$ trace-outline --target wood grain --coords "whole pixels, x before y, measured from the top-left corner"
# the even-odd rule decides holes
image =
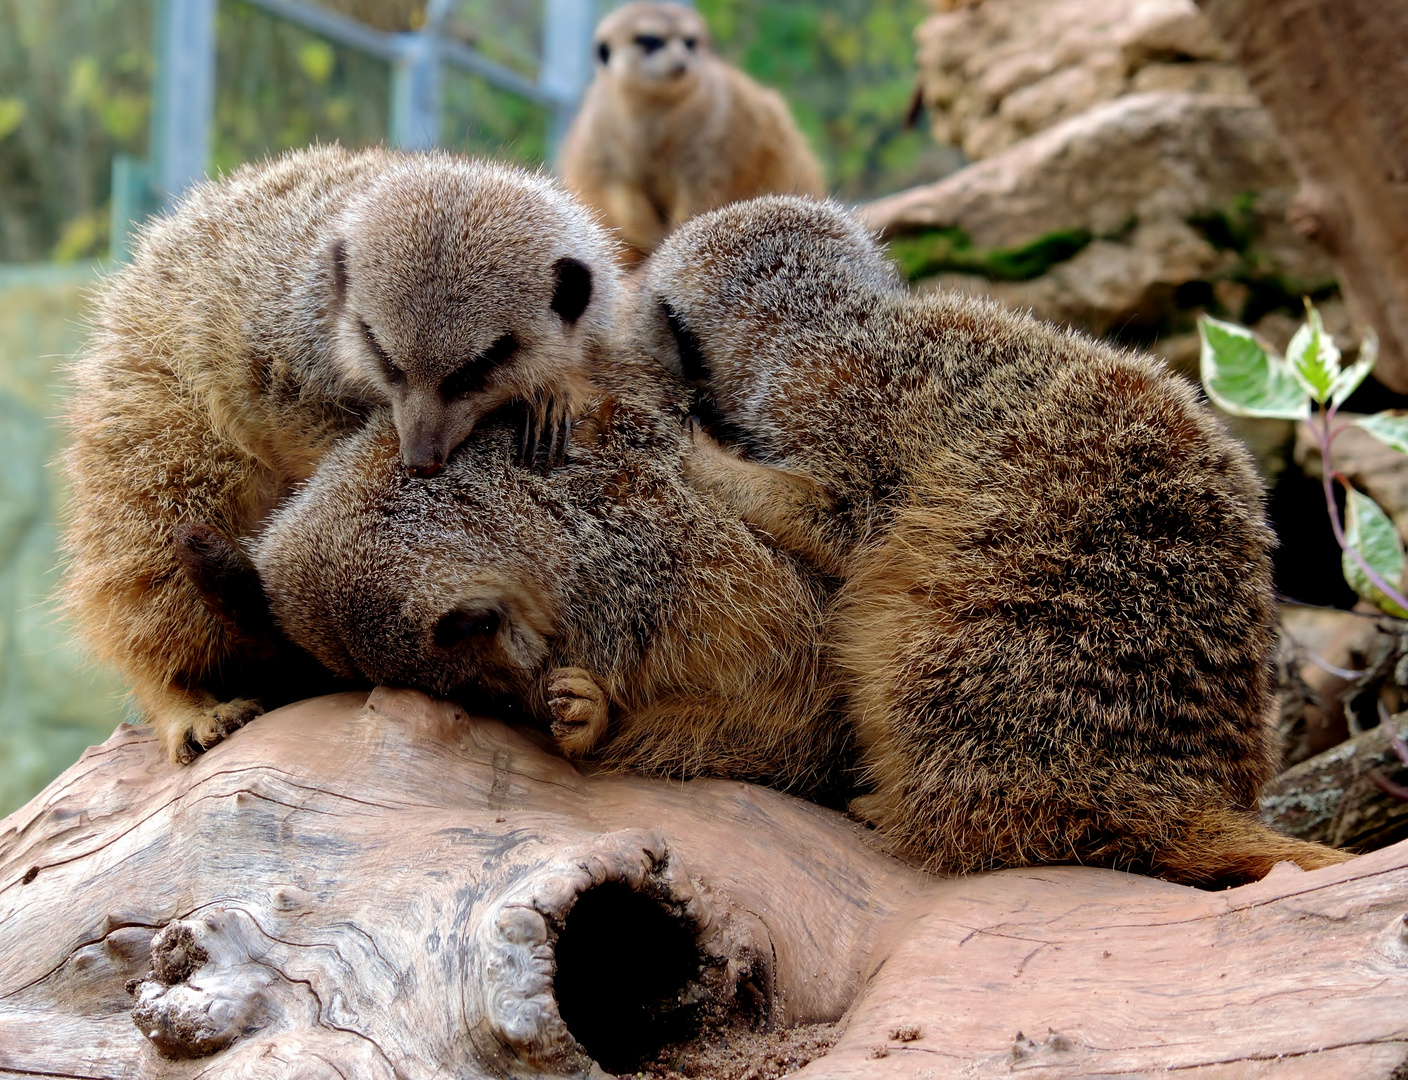
[[[1408,1053],[1408,847],[1400,845],[1310,875],[1283,866],[1260,884],[1214,894],[1108,871],[1068,867],[1009,871],[954,880],[929,879],[873,849],[864,830],[839,815],[764,789],[725,781],[668,782],[580,773],[528,733],[404,690],[305,701],[263,717],[186,768],[168,765],[148,731],[124,726],[0,826],[0,1077],[601,1077],[590,1053],[629,1025],[615,1004],[668,961],[673,939],[632,908],[618,920],[573,924],[578,897],[644,898],[685,941],[691,970],[658,1017],[778,1027],[843,1018],[841,1040],[798,1078],[989,1077],[1036,1069],[1046,1076],[1392,1077]],[[572,935],[608,945],[599,971],[555,952]],[[569,988],[601,1015],[564,1024],[556,998]]]

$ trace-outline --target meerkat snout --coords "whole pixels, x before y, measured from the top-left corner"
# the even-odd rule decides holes
[[[432,477],[485,417],[514,402],[528,406],[523,446],[534,446],[547,427],[559,432],[591,396],[590,355],[608,332],[617,272],[612,244],[591,215],[543,177],[485,163],[461,163],[451,168],[407,167],[373,185],[344,211],[326,250],[327,305],[334,327],[339,376],[369,399],[390,404],[405,472],[412,477]]]

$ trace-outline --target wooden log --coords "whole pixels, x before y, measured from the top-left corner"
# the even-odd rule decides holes
[[[1380,0],[1197,0],[1217,33],[1230,45],[1243,71],[1283,136],[1302,186],[1288,217],[1332,257],[1354,320],[1377,331],[1383,345],[1375,375],[1392,390],[1408,394],[1408,47],[1408,5]]]
[[[1263,816],[1281,830],[1301,838],[1356,850],[1373,849],[1408,839],[1408,801],[1377,780],[1405,789],[1408,785],[1404,762],[1390,745],[1390,737],[1408,718],[1402,713],[1387,724],[1380,724],[1280,774],[1265,788],[1261,799]]]
[[[674,782],[580,773],[534,736],[412,692],[383,690],[307,701],[264,716],[186,768],[168,765],[147,730],[124,727],[0,825],[0,1077],[589,1077],[634,1069],[670,1040],[700,1061],[732,1029],[780,1029],[840,1019],[836,1046],[795,1074],[802,1079],[1005,1076],[1031,1068],[1056,1077],[1164,1075],[1170,1069],[1200,1077],[1395,1076],[1408,1050],[1407,846],[1398,846],[1310,875],[1284,866],[1258,884],[1215,894],[1103,870],[1056,866],[947,880],[927,878],[873,849],[868,832],[840,815],[764,789],[727,781]]]

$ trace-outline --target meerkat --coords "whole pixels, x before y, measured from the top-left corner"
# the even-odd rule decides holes
[[[395,465],[394,433],[387,421],[373,422],[327,456],[307,486],[278,509],[253,552],[272,610],[284,632],[334,671],[475,703],[505,696],[548,724],[566,755],[672,777],[729,776],[811,793],[832,783],[845,759],[846,727],[836,721],[818,653],[825,592],[816,574],[759,539],[727,506],[690,488],[680,471],[688,440],[680,423],[684,398],[647,358],[612,362],[610,390],[573,430],[567,463],[546,476],[512,466],[512,431],[501,422],[485,426],[461,447],[443,472],[428,482],[412,483]]]
[[[62,592],[68,610],[101,659],[120,669],[173,761],[189,758],[263,710],[237,677],[249,643],[227,615],[204,602],[211,590],[191,572],[211,536],[233,551],[315,466],[336,438],[358,427],[377,405],[390,404],[402,469],[416,478],[430,477],[484,416],[514,401],[526,402],[520,456],[543,465],[557,456],[570,415],[593,396],[588,371],[609,327],[618,274],[613,242],[591,215],[548,179],[506,166],[435,153],[418,155],[324,145],[239,169],[221,181],[202,184],[142,233],[133,261],[101,285],[91,339],[74,364],[66,471],[72,490],[66,540],[71,563]]]
[[[1311,869],[1347,858],[1342,852],[1280,836],[1256,818],[1257,795],[1271,772],[1272,538],[1252,462],[1185,383],[1154,362],[990,304],[944,293],[910,296],[864,228],[835,204],[776,197],[738,204],[695,219],[669,239],[644,268],[637,333],[650,352],[695,383],[703,411],[736,444],[728,450],[701,433],[687,465],[692,482],[731,501],[746,520],[842,583],[828,628],[829,659],[841,674],[870,792],[853,805],[899,851],[930,869],[952,873],[1030,864],[1073,862],[1144,872],[1199,886],[1257,878],[1285,858]]]
[[[654,250],[671,229],[694,215],[735,201],[769,193],[825,194],[821,168],[780,94],[759,84],[712,52],[707,28],[699,13],[676,3],[636,2],[619,7],[602,21],[594,35],[598,71],[562,147],[561,170],[565,184],[616,228],[629,248],[628,261]]]

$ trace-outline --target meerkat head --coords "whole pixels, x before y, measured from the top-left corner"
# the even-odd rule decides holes
[[[451,467],[430,480],[414,480],[400,467],[395,430],[383,413],[325,457],[312,479],[278,512],[258,541],[253,557],[273,614],[285,635],[334,672],[450,697],[476,693],[524,696],[547,658],[565,606],[566,552],[532,486],[550,482],[513,466],[514,433],[501,421],[486,426],[458,452]]]
[[[412,156],[370,185],[338,218],[325,252],[336,364],[340,377],[368,396],[391,404],[404,468],[412,475],[431,476],[486,415],[517,399],[542,405],[549,397],[578,401],[589,394],[588,360],[608,332],[619,279],[613,242],[588,212],[546,178],[504,165],[431,154]]]
[[[633,320],[638,342],[669,370],[702,388],[723,405],[730,394],[746,394],[756,374],[758,349],[825,348],[839,316],[864,318],[880,298],[902,294],[904,286],[895,269],[864,225],[838,204],[794,196],[767,196],[736,203],[693,218],[677,229],[645,263]]]
[[[697,80],[701,58],[709,54],[710,44],[707,27],[698,12],[680,4],[642,1],[623,5],[602,20],[593,39],[600,70],[627,85],[633,92],[658,97],[683,96],[692,90]]]

